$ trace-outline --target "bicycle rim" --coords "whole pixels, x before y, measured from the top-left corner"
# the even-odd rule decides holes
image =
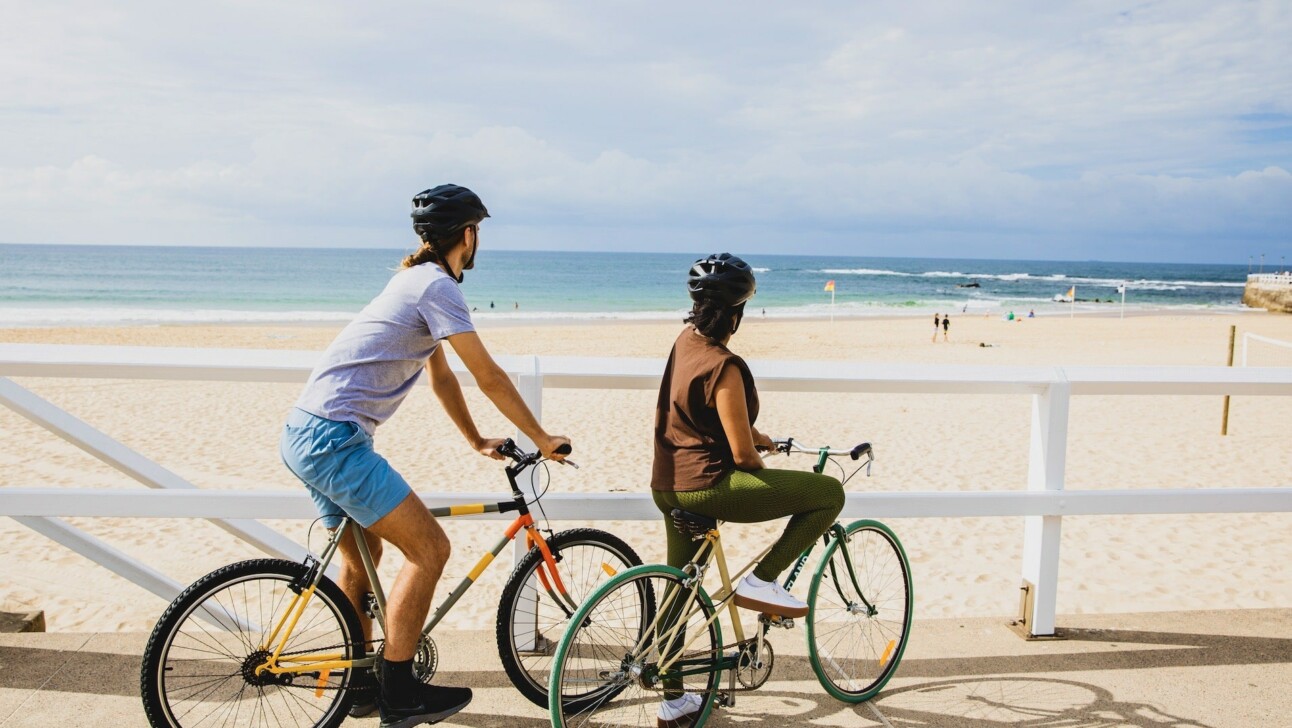
[[[297,574],[263,572],[235,574],[214,581],[192,594],[167,635],[156,680],[162,709],[172,726],[302,726],[337,725],[344,717],[344,692],[349,670],[303,672],[277,682],[253,674],[267,639],[296,597],[290,586]],[[353,636],[335,596],[322,588],[316,590],[300,615],[282,654],[334,653],[349,659]]]
[[[816,571],[809,593],[807,632],[810,662],[821,684],[832,696],[847,702],[861,702],[876,695],[894,674],[908,641],[913,607],[913,591],[908,560],[896,536],[885,525],[872,521],[859,521],[848,526],[846,541],[832,541]],[[853,567],[849,574],[848,561]]]
[[[520,668],[521,676],[531,686],[526,695],[536,702],[546,700],[552,661],[555,651],[569,624],[569,614],[612,577],[637,565],[638,557],[625,545],[611,543],[595,532],[583,533],[581,528],[579,533],[558,534],[550,541],[560,577],[571,603],[557,604],[560,595],[548,591],[539,577],[540,570],[553,588],[544,561],[537,557],[527,561],[528,570],[519,577],[523,580],[511,601],[509,614],[504,629],[510,629],[511,639],[507,641],[511,657]],[[580,695],[573,691],[566,699],[577,699]]]
[[[550,705],[554,726],[615,726],[655,728],[660,704],[668,696],[686,692],[700,695],[703,702],[696,726],[701,726],[711,710],[722,672],[713,665],[721,656],[721,634],[717,619],[706,625],[714,610],[704,591],[691,592],[679,570],[663,566],[641,566],[621,574],[599,589],[577,612],[559,646],[553,664],[551,683],[554,692],[581,695],[579,702],[559,701],[554,693]],[[661,672],[661,664],[673,660],[671,672]],[[685,629],[672,629],[681,622]]]

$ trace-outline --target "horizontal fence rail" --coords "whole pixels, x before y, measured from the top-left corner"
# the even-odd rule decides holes
[[[949,366],[874,364],[842,361],[751,361],[760,391],[881,394],[1030,395],[1033,402],[1028,477],[1023,490],[881,493],[848,493],[843,517],[1024,517],[1023,580],[1033,597],[1023,621],[1032,635],[1053,634],[1062,517],[1078,515],[1292,512],[1292,489],[1285,483],[1221,489],[1064,490],[1069,404],[1071,396],[1292,395],[1292,368],[1084,366]],[[203,490],[51,404],[6,377],[35,377],[303,384],[320,353],[295,351],[0,344],[0,402],[156,491],[41,488],[36,484],[0,483],[0,516],[9,516],[165,598],[173,598],[181,585],[60,520],[66,517],[205,518],[268,553],[297,559],[302,548],[255,521],[262,519],[313,519],[317,515],[304,492]],[[513,379],[529,407],[540,417],[544,389],[657,390],[664,359],[543,356],[500,356],[496,361]],[[647,493],[630,494],[551,494],[542,501],[553,520],[655,520],[661,518]],[[497,492],[422,497],[430,507],[497,501]],[[450,355],[450,366],[465,386],[475,382],[460,361]],[[502,518],[501,514],[483,514],[476,518]],[[522,446],[533,445],[518,433]]]
[[[949,491],[886,493],[847,493],[841,518],[918,518],[1213,513],[1292,512],[1292,488],[1269,487],[1234,489],[1094,490],[1037,492]],[[200,490],[149,492],[122,490],[0,487],[0,517],[106,517],[264,519],[313,519],[319,517],[311,499],[303,493],[235,490]],[[546,516],[555,521],[626,520],[661,520],[661,514],[648,494],[549,494],[542,498]],[[497,502],[499,494],[495,492],[420,496],[428,508]],[[468,518],[487,520],[514,520],[513,513],[481,513]]]

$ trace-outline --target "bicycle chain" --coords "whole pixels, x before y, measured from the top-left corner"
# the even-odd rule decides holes
[[[328,645],[306,649],[290,651],[283,651],[279,656],[287,656],[312,653],[336,649],[342,649],[347,646],[345,643],[334,645]],[[325,685],[303,685],[288,684],[280,687],[299,687],[311,690],[342,690],[341,686]],[[364,687],[356,687],[351,684],[344,689],[362,693],[371,689]],[[295,673],[299,675],[304,675],[309,673]],[[378,640],[374,640],[370,643],[375,644]]]

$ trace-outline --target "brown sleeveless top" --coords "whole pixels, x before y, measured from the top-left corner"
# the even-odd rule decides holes
[[[654,437],[655,453],[652,471],[651,489],[658,491],[694,491],[711,487],[735,467],[733,455],[716,408],[710,405],[722,370],[727,365],[736,366],[744,381],[747,406],[752,426],[758,415],[759,401],[753,378],[744,360],[723,346],[698,334],[691,326],[686,326],[676,341],[668,359],[658,398]]]

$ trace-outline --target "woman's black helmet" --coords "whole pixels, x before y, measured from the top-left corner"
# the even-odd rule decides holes
[[[490,216],[488,211],[478,196],[468,188],[452,184],[444,184],[417,194],[412,200],[412,215],[414,231],[424,240],[447,237]]]
[[[707,300],[717,300],[729,306],[736,306],[742,304],[754,295],[756,290],[756,282],[751,267],[741,259],[728,253],[721,253],[696,261],[691,268],[688,278],[688,288],[692,299],[696,301]]]

